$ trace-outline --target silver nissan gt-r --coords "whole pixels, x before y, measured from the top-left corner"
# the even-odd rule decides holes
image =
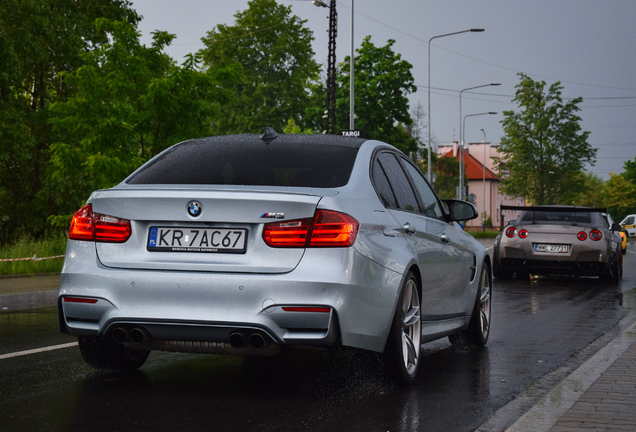
[[[416,377],[421,343],[448,336],[455,345],[485,346],[490,330],[491,266],[486,249],[455,223],[477,217],[473,204],[451,200],[442,203],[416,166],[399,150],[379,141],[323,135],[278,134],[269,127],[263,135],[245,134],[188,140],[175,145],[155,157],[114,188],[95,191],[72,219],[58,302],[60,331],[79,337],[80,350],[87,363],[96,368],[130,370],[142,366],[151,350],[226,354],[275,355],[285,346],[353,347],[385,354],[385,363],[399,383],[408,384]]]
[[[597,276],[603,281],[618,284],[622,276],[622,248],[619,234],[620,226],[612,221],[605,209],[569,206],[537,206],[531,207],[501,206],[502,210],[522,210],[517,218],[509,222],[496,239],[493,252],[494,274],[496,278],[510,278],[514,276],[525,278],[530,274],[552,276],[550,275],[577,277],[586,276]]]

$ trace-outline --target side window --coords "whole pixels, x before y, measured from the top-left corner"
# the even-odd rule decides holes
[[[385,207],[393,208],[397,208],[395,196],[392,190],[385,172],[380,164],[380,162],[376,159],[374,163],[372,175],[376,191],[379,195]]]
[[[636,218],[632,217],[628,217],[626,221],[626,225],[633,225],[634,223],[634,219]]]
[[[397,207],[405,211],[418,212],[419,206],[414,192],[407,178],[405,173],[397,159],[392,153],[385,152],[379,154],[377,158],[386,175],[397,202]]]
[[[418,169],[406,160],[403,160],[402,162],[416,189],[423,207],[424,207],[423,212],[426,216],[439,219],[442,219],[444,214],[435,194],[430,187]]]

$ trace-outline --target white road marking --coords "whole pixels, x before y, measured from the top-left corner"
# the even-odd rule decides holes
[[[77,345],[77,341],[69,343],[58,345],[40,348],[29,350],[12,353],[9,353],[0,355],[0,360],[16,357],[39,353],[49,351],[71,347]]]

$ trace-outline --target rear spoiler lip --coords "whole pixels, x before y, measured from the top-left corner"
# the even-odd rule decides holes
[[[546,206],[517,206],[501,205],[499,210],[508,210],[531,211],[536,211],[559,212],[575,212],[588,213],[592,212],[599,213],[608,213],[607,208],[595,208],[573,207]]]

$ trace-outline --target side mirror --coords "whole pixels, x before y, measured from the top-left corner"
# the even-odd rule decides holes
[[[451,220],[459,222],[469,220],[476,219],[479,215],[475,206],[471,203],[464,201],[456,200],[442,200],[447,205],[448,209],[448,215]]]
[[[611,231],[620,231],[621,227],[618,223],[615,222],[612,224]]]

